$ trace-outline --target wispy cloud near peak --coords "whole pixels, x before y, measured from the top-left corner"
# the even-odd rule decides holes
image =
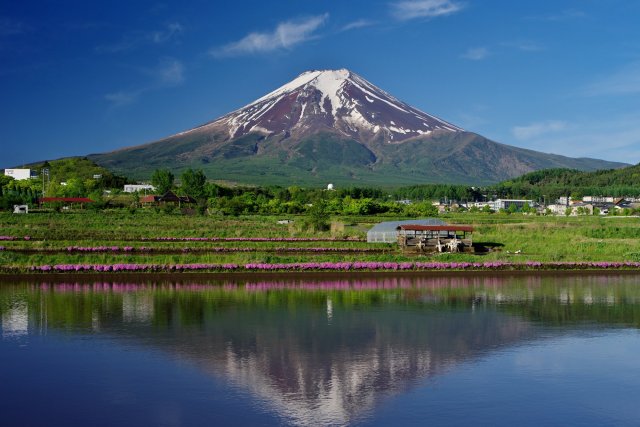
[[[176,59],[169,58],[160,62],[156,67],[141,69],[139,71],[142,75],[146,76],[146,83],[136,87],[128,89],[115,91],[104,95],[104,99],[110,103],[112,108],[122,107],[136,102],[145,94],[167,88],[177,86],[185,82],[185,67],[183,63]]]
[[[109,93],[104,95],[104,99],[110,103],[112,107],[120,107],[131,104],[137,100],[140,95],[141,91],[126,91],[122,90],[117,92]]]
[[[485,59],[490,54],[489,50],[485,47],[479,47],[475,48],[471,48],[469,49],[463,54],[460,56],[464,59],[473,60],[477,61]]]
[[[138,31],[132,32],[124,36],[119,42],[107,45],[98,46],[96,49],[98,52],[115,53],[130,51],[150,45],[161,45],[178,39],[184,28],[181,23],[176,22],[167,24],[163,29],[152,31]]]
[[[391,4],[392,14],[397,20],[409,20],[419,18],[430,18],[448,15],[458,12],[465,7],[463,3],[453,0],[405,0]]]
[[[513,135],[519,140],[529,140],[546,134],[560,132],[566,130],[568,126],[567,122],[556,120],[550,120],[548,121],[532,123],[525,126],[515,126],[512,130]]]
[[[329,17],[328,13],[299,20],[292,20],[280,23],[272,32],[254,32],[247,35],[238,41],[230,43],[220,48],[214,48],[209,52],[215,57],[236,56],[269,52],[282,49],[290,49],[313,38],[317,37],[316,32],[326,21]]]
[[[349,23],[345,25],[341,28],[341,31],[348,31],[350,30],[362,28],[374,25],[375,23],[376,22],[364,19],[360,19]]]
[[[156,73],[159,83],[163,85],[176,85],[184,82],[184,66],[181,61],[175,60],[170,60],[163,64],[158,68],[157,67]]]
[[[609,76],[593,83],[586,89],[586,94],[590,96],[609,95],[634,95],[640,93],[640,61],[630,64]]]
[[[157,44],[164,43],[177,36],[183,31],[183,27],[179,22],[175,22],[167,25],[165,29],[158,31],[153,32],[150,34],[150,38],[153,42]]]

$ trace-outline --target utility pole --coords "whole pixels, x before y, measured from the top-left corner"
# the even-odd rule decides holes
[[[45,197],[45,175],[47,179],[47,183],[48,185],[49,177],[49,170],[48,168],[44,168],[41,170],[42,176],[42,197]]]

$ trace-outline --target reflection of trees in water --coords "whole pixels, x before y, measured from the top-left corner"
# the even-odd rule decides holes
[[[0,287],[0,310],[3,328],[24,326],[26,317],[30,328],[95,329],[110,335],[132,337],[141,345],[162,349],[175,356],[192,361],[206,371],[225,378],[263,399],[279,413],[301,424],[344,423],[360,416],[386,396],[403,390],[456,364],[495,349],[535,338],[536,330],[526,319],[541,320],[550,324],[589,321],[638,325],[640,293],[635,276],[625,275],[566,276],[498,276],[386,277],[381,280],[369,279],[223,282],[214,287],[203,283],[70,283],[6,286]]]

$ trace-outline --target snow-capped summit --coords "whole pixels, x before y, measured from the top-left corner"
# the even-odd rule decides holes
[[[398,142],[411,138],[430,134],[435,131],[458,132],[461,128],[414,108],[390,95],[356,74],[346,69],[318,70],[304,72],[288,83],[240,109],[207,124],[202,127],[217,127],[224,126],[227,130],[230,138],[237,138],[252,132],[258,132],[269,135],[283,134],[288,135],[298,135],[316,131],[324,127],[334,130],[360,141],[374,137],[382,136],[386,142]]]
[[[346,69],[307,71],[286,84],[243,107],[208,123],[151,143],[91,156],[98,164],[133,177],[148,178],[155,169],[165,167],[177,172],[189,168],[202,168],[209,178],[253,184],[302,185],[307,184],[366,185],[421,184],[426,182],[467,183],[476,185],[497,182],[535,170],[552,168],[595,169],[609,169],[622,165],[591,159],[571,159],[496,143],[410,106]]]

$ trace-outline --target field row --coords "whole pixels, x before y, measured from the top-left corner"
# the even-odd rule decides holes
[[[388,249],[371,247],[365,248],[341,247],[275,247],[271,248],[267,247],[191,247],[173,248],[163,247],[99,246],[86,247],[78,246],[70,246],[63,248],[15,248],[0,246],[0,251],[13,252],[23,254],[62,254],[95,253],[127,254],[136,255],[154,255],[192,253],[252,253],[256,252],[297,253],[377,253],[388,252]]]
[[[28,268],[14,267],[0,267],[1,271],[8,273],[30,272],[43,273],[96,272],[100,273],[113,272],[194,272],[198,271],[209,272],[259,272],[272,271],[277,272],[330,271],[431,271],[435,270],[474,271],[480,271],[484,270],[495,271],[566,270],[640,269],[640,262],[551,262],[547,263],[535,262],[500,262],[490,261],[488,262],[342,262],[265,263],[250,263],[242,265],[233,263],[217,264],[74,264],[36,265]]]

